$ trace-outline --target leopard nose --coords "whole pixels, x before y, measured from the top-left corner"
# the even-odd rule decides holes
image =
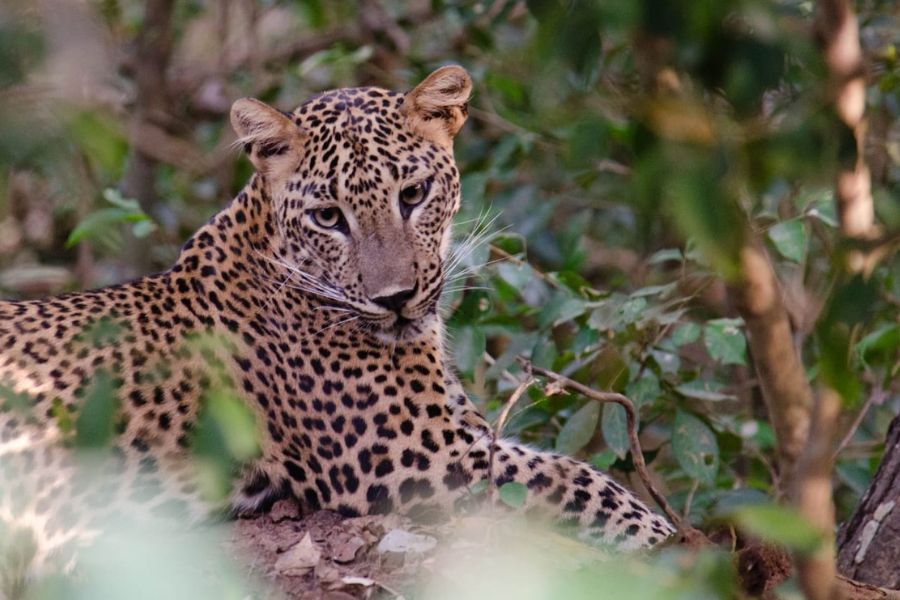
[[[399,313],[410,299],[416,294],[416,288],[414,287],[393,294],[372,298],[373,302],[385,308],[394,312]]]

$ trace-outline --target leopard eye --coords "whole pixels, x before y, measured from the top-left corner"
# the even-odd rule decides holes
[[[401,212],[405,219],[411,213],[412,209],[421,204],[427,198],[431,183],[430,178],[413,185],[406,187],[401,190],[399,195]]]
[[[345,229],[346,222],[340,209],[336,207],[328,207],[310,211],[312,219],[319,227],[326,229],[337,229],[341,230]]]
[[[424,199],[425,188],[423,182],[415,185],[404,188],[400,193],[400,199],[402,203],[411,206],[415,206],[421,203]]]

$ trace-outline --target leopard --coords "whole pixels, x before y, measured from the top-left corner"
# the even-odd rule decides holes
[[[202,494],[189,455],[206,393],[213,385],[229,388],[253,417],[258,437],[259,454],[239,467],[228,502],[234,515],[267,511],[276,501],[290,497],[310,510],[329,509],[347,517],[393,513],[420,516],[451,511],[485,483],[498,487],[515,481],[527,492],[520,511],[573,527],[580,537],[627,552],[656,546],[673,536],[672,525],[610,476],[583,462],[499,436],[468,396],[454,368],[441,310],[454,217],[461,205],[460,175],[453,154],[454,139],[466,121],[473,82],[463,67],[448,64],[407,92],[371,87],[343,88],[317,94],[289,113],[249,97],[234,101],[229,118],[254,173],[236,197],[188,239],[169,270],[110,287],[41,299],[0,302],[0,528],[32,531],[37,541],[32,565],[36,569],[90,541],[91,523],[105,516],[87,505],[151,513],[174,507],[189,521],[203,519],[216,509]],[[99,379],[106,380],[117,402],[111,469],[120,475],[118,488],[104,491],[75,483],[71,421],[80,417]]]

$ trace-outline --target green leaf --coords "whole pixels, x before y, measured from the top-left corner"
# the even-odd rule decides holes
[[[532,362],[535,366],[552,369],[554,364],[559,355],[555,342],[551,339],[539,339],[532,350],[531,357]]]
[[[112,179],[118,179],[121,175],[128,149],[128,145],[121,129],[112,115],[99,110],[97,111],[82,111],[72,116],[68,124],[68,133],[71,139],[75,141],[82,150],[93,166]]]
[[[213,389],[204,394],[196,426],[192,434],[191,445],[194,454],[198,460],[199,473],[203,494],[214,500],[223,500],[229,493],[231,480],[240,464],[258,456],[259,450],[255,418],[253,414],[244,402],[231,391],[223,389]]]
[[[658,378],[653,373],[648,371],[643,374],[640,379],[628,384],[625,389],[625,394],[634,404],[636,409],[659,398],[662,394]]]
[[[688,475],[706,485],[710,485],[714,482],[719,466],[719,450],[715,435],[712,431],[702,420],[682,410],[678,410],[673,427],[672,440],[672,448],[674,456],[681,467]]]
[[[538,317],[539,327],[555,326],[567,321],[569,321],[583,314],[586,310],[587,306],[584,300],[561,293],[553,296],[549,302],[545,303]]]
[[[788,507],[769,504],[761,504],[752,506],[745,506],[733,512],[732,519],[740,528],[768,542],[784,546],[789,549],[804,554],[812,554],[819,548],[823,540],[822,534],[796,510]]]
[[[630,323],[636,321],[647,306],[647,301],[642,297],[636,297],[628,300],[622,304],[620,308],[621,318],[624,323]]]
[[[504,281],[513,287],[519,290],[524,289],[535,277],[533,269],[526,263],[520,265],[508,262],[497,264],[496,267],[497,275]]]
[[[484,172],[471,172],[461,176],[461,196],[466,199],[466,203],[470,203],[474,206],[484,206],[483,200],[485,193],[485,189],[490,177],[488,173]]]
[[[133,235],[137,238],[144,238],[157,229],[157,225],[152,220],[146,219],[148,220],[142,220],[134,224],[132,228]]]
[[[900,325],[894,324],[887,324],[881,326],[871,333],[863,337],[857,344],[855,350],[858,358],[865,364],[867,356],[882,353],[889,357],[896,353],[900,345]]]
[[[109,230],[125,222],[135,222],[141,219],[142,215],[131,213],[120,208],[103,208],[86,215],[72,231],[66,241],[66,247],[70,248],[86,239],[98,240],[109,234]]]
[[[630,298],[638,298],[658,295],[664,298],[677,287],[677,282],[673,282],[669,284],[648,286],[637,290],[630,294]]]
[[[621,405],[614,403],[606,403],[603,409],[602,430],[605,441],[609,447],[619,458],[624,459],[628,452],[630,447],[628,433],[626,410]]]
[[[123,197],[119,191],[112,188],[106,188],[103,193],[104,199],[114,206],[99,209],[88,214],[75,228],[70,234],[66,242],[66,247],[71,247],[83,240],[89,239],[96,240],[110,240],[110,235],[116,233],[119,226],[130,223],[134,224],[133,229],[136,236],[143,237],[156,229],[156,225],[141,208],[137,200]]]
[[[217,390],[208,394],[207,402],[198,421],[198,436],[205,434],[215,438],[214,442],[220,451],[217,455],[229,457],[236,461],[244,461],[256,456],[259,452],[254,416],[245,403],[232,392],[224,390]]]
[[[514,364],[517,357],[532,349],[540,336],[535,333],[513,335],[503,352],[485,373],[485,377],[491,379],[495,379],[501,376],[503,372]]]
[[[105,188],[102,194],[104,199],[112,205],[129,212],[142,212],[139,202],[135,199],[122,196],[121,192],[114,188]]]
[[[701,329],[697,323],[692,322],[688,322],[680,325],[673,331],[670,338],[673,344],[678,347],[694,342],[700,337]]]
[[[556,450],[564,454],[573,455],[587,444],[594,434],[599,420],[600,412],[600,404],[591,399],[568,419],[556,439]]]
[[[650,354],[660,368],[664,373],[673,374],[677,373],[681,366],[681,363],[678,354],[661,350],[651,349]]]
[[[832,228],[837,228],[839,224],[836,212],[836,208],[831,189],[819,195],[812,204],[806,214],[807,216],[815,218]]]
[[[0,410],[5,411],[15,412],[24,417],[29,417],[33,399],[28,393],[22,392],[16,392],[13,388],[0,383]]]
[[[807,244],[807,230],[802,220],[795,219],[777,224],[770,228],[768,232],[768,236],[782,256],[795,262],[801,262],[804,256]]]
[[[86,343],[95,348],[100,348],[106,345],[111,345],[116,344],[121,335],[128,331],[127,327],[107,316],[103,316],[98,319],[88,321],[83,328],[77,339]]]
[[[612,449],[608,448],[593,455],[589,460],[590,464],[595,467],[602,470],[608,469],[618,458],[615,452]]]
[[[675,248],[673,249],[663,249],[656,252],[648,258],[647,263],[650,265],[658,264],[670,261],[682,262],[683,256],[680,249]]]
[[[507,482],[499,488],[499,494],[501,501],[511,508],[518,508],[524,505],[527,498],[528,489],[524,484],[517,482]]]
[[[744,323],[738,319],[717,319],[708,322],[704,328],[704,341],[708,352],[713,359],[723,364],[733,364],[746,365],[746,341],[740,327]]]
[[[482,328],[475,326],[466,326],[460,328],[455,332],[453,345],[456,364],[461,373],[467,376],[471,376],[477,364],[481,360],[486,348],[486,337]]]
[[[820,347],[820,353],[818,365],[823,380],[841,395],[846,405],[851,406],[861,399],[862,389],[858,375],[852,368],[852,332],[855,326],[867,323],[873,316],[875,308],[878,304],[878,286],[873,278],[865,279],[859,274],[847,281],[836,285],[816,326],[816,332]]]
[[[483,493],[487,490],[489,483],[488,479],[481,479],[472,484],[468,489],[469,494],[474,496],[479,495]]]
[[[72,415],[61,399],[57,397],[52,401],[51,408],[51,414],[56,422],[57,426],[62,433],[67,434],[73,430],[74,426]]]
[[[106,446],[114,435],[116,414],[118,407],[118,400],[116,396],[116,387],[113,379],[109,373],[101,370],[96,372],[75,423],[75,445],[82,448],[98,448]]]
[[[769,496],[761,490],[752,488],[737,488],[724,491],[719,494],[714,503],[712,514],[719,518],[729,518],[737,510],[750,506],[754,506],[768,503],[770,500]]]

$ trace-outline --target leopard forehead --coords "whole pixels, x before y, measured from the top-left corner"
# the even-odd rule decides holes
[[[289,189],[301,192],[301,197],[325,198],[334,199],[339,196],[356,210],[384,209],[391,198],[383,198],[384,202],[378,202],[382,188],[391,187],[429,176],[438,178],[438,183],[452,189],[452,183],[459,178],[451,153],[418,135],[410,129],[404,109],[405,94],[372,87],[341,89],[322,93],[306,101],[290,115],[303,135],[300,162],[290,180]]]

